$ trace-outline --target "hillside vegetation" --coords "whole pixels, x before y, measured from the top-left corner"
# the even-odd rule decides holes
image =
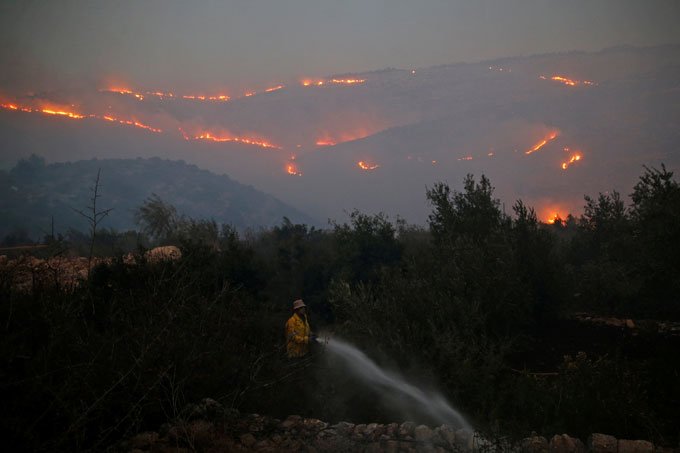
[[[629,206],[616,191],[586,198],[582,217],[539,223],[533,210],[519,201],[507,216],[494,196],[491,180],[468,176],[460,193],[440,182],[426,191],[432,208],[427,229],[354,211],[349,221],[324,231],[288,220],[256,235],[240,236],[234,228],[206,220],[175,217],[171,206],[159,199],[148,199],[136,212],[147,243],[179,245],[184,256],[177,262],[126,264],[122,258],[97,265],[74,292],[63,292],[47,279],[37,280],[30,291],[17,291],[12,284],[13,268],[5,263],[0,274],[0,319],[4,337],[0,351],[4,439],[37,450],[101,449],[126,436],[158,425],[176,416],[185,404],[208,396],[239,410],[281,417],[294,413],[329,421],[398,422],[381,395],[363,388],[344,373],[324,366],[322,348],[301,362],[289,362],[284,355],[283,328],[293,300],[302,296],[310,308],[313,326],[350,340],[383,365],[403,371],[425,385],[436,385],[482,432],[524,438],[532,431],[548,435],[566,432],[583,438],[595,431],[630,439],[648,439],[662,445],[676,445],[680,394],[678,338],[661,334],[640,320],[680,320],[680,185],[664,167],[646,169],[633,189]],[[570,315],[579,311],[635,319],[636,329],[598,328],[570,321]],[[54,240],[43,253],[61,252],[68,245]]]
[[[181,161],[171,161],[158,158],[144,159],[95,159],[72,162],[46,164],[44,158],[34,155],[27,159],[22,159],[8,172],[0,171],[0,235],[4,236],[16,229],[25,228],[32,237],[50,232],[53,217],[57,232],[65,233],[70,229],[85,230],[88,224],[75,210],[90,206],[91,188],[98,171],[101,170],[100,191],[103,203],[114,211],[107,221],[106,227],[126,231],[135,227],[134,211],[147,198],[155,194],[162,194],[163,199],[175,206],[180,212],[195,218],[213,219],[219,223],[227,223],[242,231],[247,227],[272,227],[285,215],[297,222],[316,223],[311,218],[271,196],[233,180],[226,175],[218,175]]]

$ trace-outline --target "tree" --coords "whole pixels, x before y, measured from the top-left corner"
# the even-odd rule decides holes
[[[142,205],[136,210],[134,215],[136,223],[141,227],[144,232],[154,239],[159,240],[163,240],[168,238],[177,231],[182,220],[174,206],[163,201],[157,194],[154,193],[146,199]]]
[[[93,187],[91,187],[92,196],[91,201],[91,206],[87,206],[87,211],[84,211],[73,208],[75,212],[76,212],[88,220],[90,227],[90,242],[88,258],[88,275],[89,275],[96,236],[97,228],[102,220],[109,215],[113,208],[106,209],[99,211],[97,207],[97,201],[100,196],[99,189],[101,169],[98,169],[97,175]]]
[[[500,201],[493,198],[493,189],[489,179],[482,175],[480,182],[476,183],[473,175],[468,174],[464,182],[464,192],[451,192],[449,185],[442,183],[437,183],[432,189],[428,189],[426,194],[427,198],[434,207],[433,213],[429,217],[429,225],[435,241],[441,245],[452,246],[459,237],[464,236],[476,243],[482,242],[498,231],[504,218],[500,210]]]

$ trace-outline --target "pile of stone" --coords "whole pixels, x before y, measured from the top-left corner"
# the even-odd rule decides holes
[[[198,404],[189,406],[177,420],[161,427],[160,431],[141,433],[121,443],[116,450],[137,453],[148,451],[163,453],[186,453],[196,451],[211,453],[224,452],[467,452],[499,452],[504,451],[542,453],[584,453],[588,452],[609,453],[672,453],[673,449],[661,449],[646,441],[619,440],[602,434],[592,434],[585,445],[578,439],[565,435],[556,435],[549,441],[543,437],[535,435],[514,444],[506,440],[488,440],[468,430],[456,429],[447,425],[431,427],[410,422],[385,424],[355,424],[344,422],[331,425],[320,420],[291,415],[284,421],[256,414],[242,414],[232,409],[225,409],[214,400],[205,399]]]
[[[88,276],[88,257],[69,257],[59,256],[43,259],[25,255],[15,259],[8,259],[4,255],[0,260],[0,273],[2,277],[15,291],[31,293],[37,288],[56,288],[68,292],[72,291]],[[90,264],[93,267],[102,263],[110,263],[112,258],[93,258]]]

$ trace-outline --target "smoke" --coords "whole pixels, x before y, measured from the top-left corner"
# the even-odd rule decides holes
[[[366,80],[355,84],[333,84],[333,76],[324,77],[326,84],[304,86],[300,80],[284,83],[282,88],[271,91],[254,83],[252,96],[206,89],[168,92],[162,85],[122,84],[123,77],[74,87],[52,79],[52,90],[41,90],[42,82],[33,91],[2,86],[0,104],[25,106],[27,110],[0,108],[1,166],[12,166],[17,159],[37,152],[51,161],[91,158],[154,157],[181,159],[263,190],[319,219],[338,218],[344,211],[382,212],[422,225],[431,210],[425,199],[425,189],[442,180],[458,191],[467,173],[489,176],[498,196],[508,208],[519,198],[536,209],[543,221],[556,210],[564,218],[568,212],[578,215],[585,196],[614,189],[626,194],[645,165],[658,166],[662,161],[671,169],[678,164],[680,97],[676,82],[680,76],[680,46],[649,49],[622,49],[592,54],[571,54],[503,59],[501,72],[494,63],[443,66],[416,71],[389,70],[337,78]],[[593,80],[595,85],[559,83],[551,77]],[[48,114],[43,110],[76,112],[83,119]],[[204,96],[232,95],[230,100],[192,98]]]

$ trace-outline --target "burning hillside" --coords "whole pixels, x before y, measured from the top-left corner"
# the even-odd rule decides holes
[[[0,107],[6,164],[35,151],[48,155],[60,143],[56,156],[103,157],[165,155],[229,174],[305,208],[312,207],[318,217],[332,217],[345,210],[383,211],[417,221],[426,219],[427,207],[422,201],[424,188],[439,180],[457,181],[469,172],[489,175],[507,204],[521,197],[550,219],[553,204],[561,206],[560,217],[579,209],[583,195],[628,185],[642,164],[680,163],[672,145],[678,141],[680,50],[676,47],[665,49],[663,58],[643,50],[620,50],[579,57],[556,55],[511,59],[498,62],[334,76],[304,78],[242,91],[207,87],[198,90],[139,88],[111,81],[96,88],[71,91],[12,92],[4,87]],[[638,73],[624,62],[645,60]],[[125,131],[135,129],[149,133],[144,136]],[[125,126],[104,132],[108,125]]]

